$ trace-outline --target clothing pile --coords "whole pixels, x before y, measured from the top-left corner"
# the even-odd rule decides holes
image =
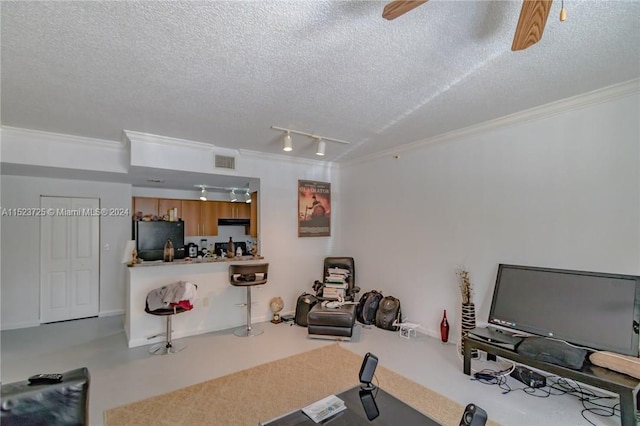
[[[197,298],[197,286],[191,283],[183,281],[178,282],[169,284],[159,288],[155,289],[148,293],[146,301],[149,311],[172,309],[178,307],[187,310],[193,309],[193,304]]]

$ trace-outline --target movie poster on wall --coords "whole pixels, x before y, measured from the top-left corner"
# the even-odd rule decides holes
[[[330,183],[304,180],[298,180],[298,237],[307,237],[330,236],[331,224],[331,190]]]

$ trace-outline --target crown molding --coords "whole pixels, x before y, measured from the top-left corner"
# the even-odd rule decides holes
[[[100,148],[121,151],[126,148],[121,141],[116,141],[70,135],[55,133],[46,131],[42,131],[6,126],[0,127],[0,134],[4,142],[14,143],[28,141],[32,142],[45,143],[77,144],[86,147],[92,147],[99,146]]]
[[[212,143],[202,142],[176,138],[140,132],[128,130],[123,130],[123,142],[128,144],[132,142],[138,142],[148,144],[154,144],[162,146],[175,146],[215,152],[221,154],[232,156],[238,155],[239,151],[235,149],[223,148],[219,147]]]
[[[435,144],[457,139],[474,134],[483,133],[519,124],[548,118],[569,111],[580,109],[607,102],[623,97],[640,94],[640,79],[635,79],[564,99],[540,106],[467,127],[402,145],[395,148],[377,152],[373,154],[349,161],[341,162],[341,167],[362,163]]]

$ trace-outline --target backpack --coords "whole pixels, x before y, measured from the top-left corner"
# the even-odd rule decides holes
[[[400,327],[392,325],[395,320],[401,321],[400,300],[392,296],[385,296],[380,302],[375,320],[375,325],[380,328],[388,330],[397,331]]]
[[[379,303],[383,298],[383,294],[375,290],[373,290],[362,295],[356,308],[356,319],[360,322],[366,325],[369,325],[374,323],[376,317],[376,313],[378,309]]]

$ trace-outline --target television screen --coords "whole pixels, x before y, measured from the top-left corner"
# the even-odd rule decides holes
[[[489,318],[489,323],[534,334],[567,341],[576,345],[601,350],[606,350],[638,357],[639,350],[638,325],[640,321],[640,277],[636,276],[542,268],[500,264],[497,276]]]

